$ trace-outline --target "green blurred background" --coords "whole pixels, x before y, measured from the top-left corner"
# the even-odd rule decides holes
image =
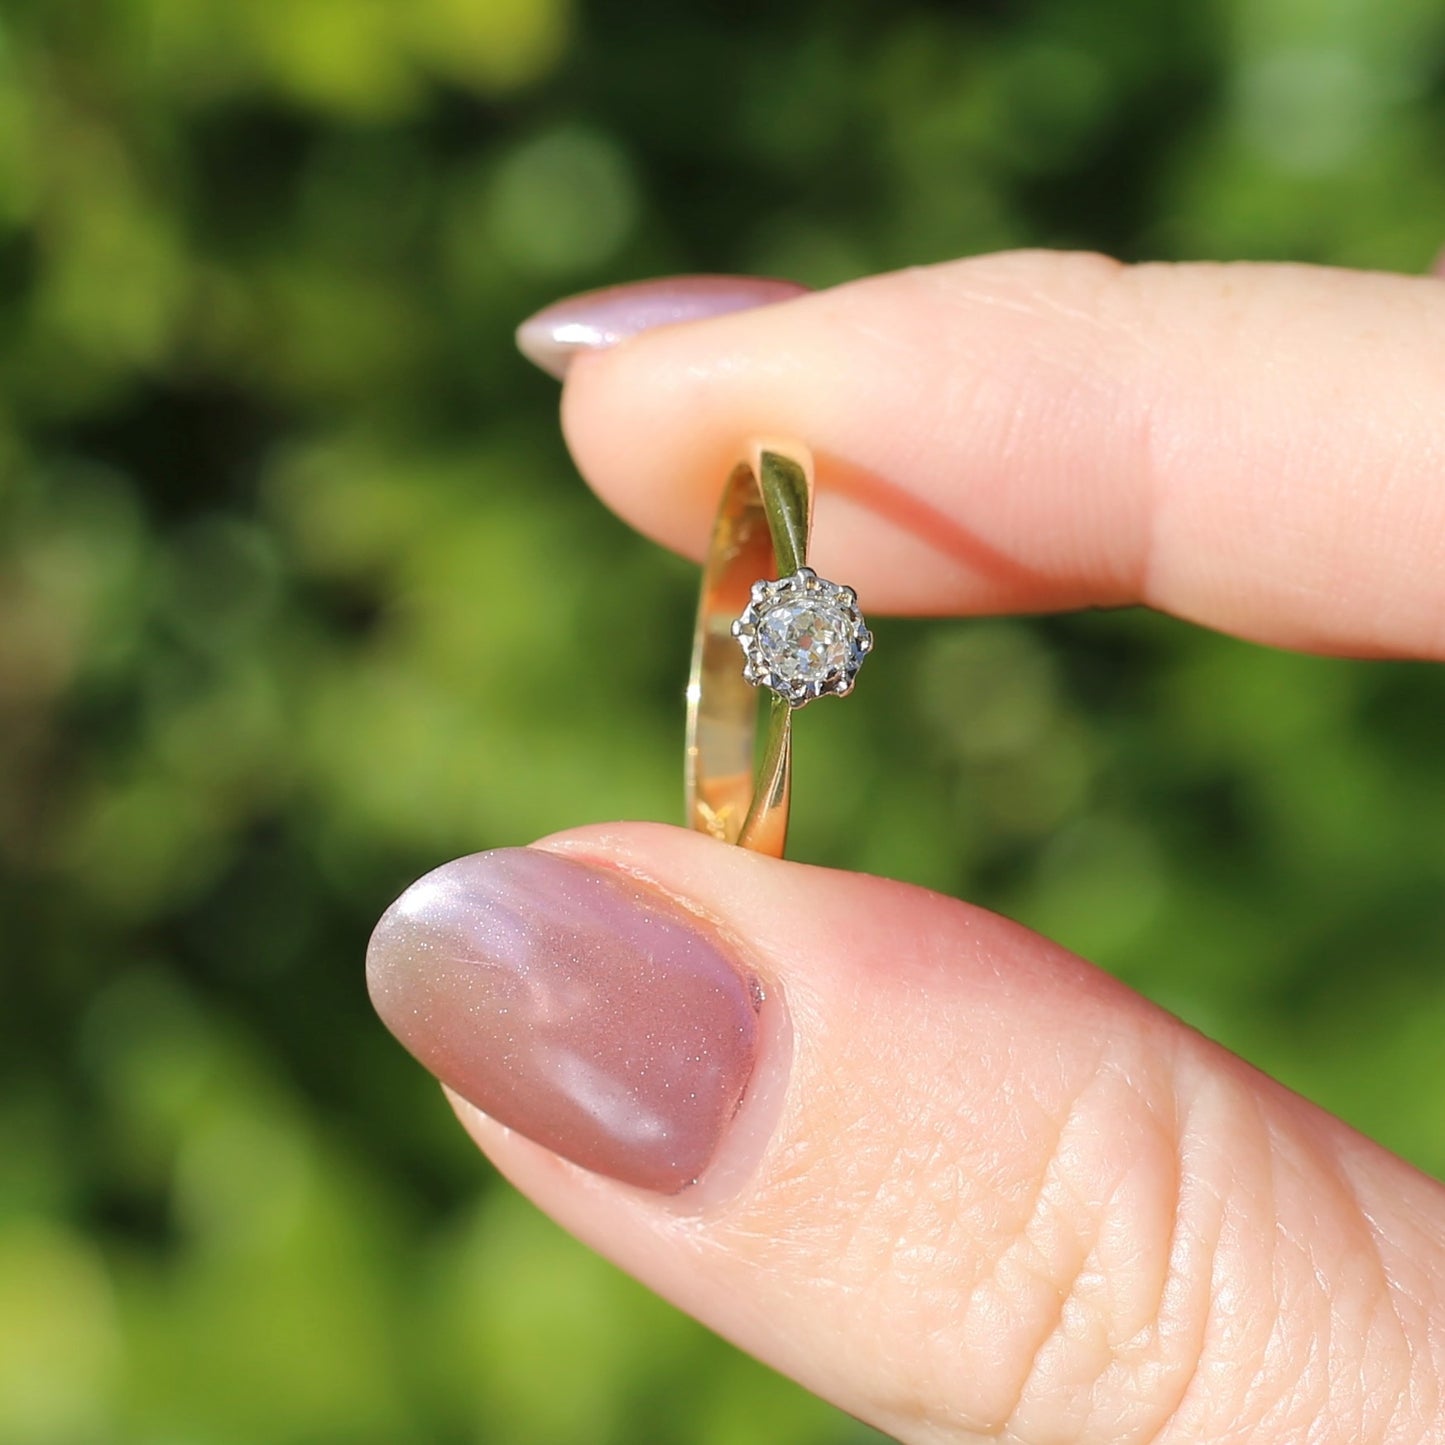
[[[678,816],[680,702],[694,574],[611,520],[576,479],[555,429],[556,388],[512,351],[514,323],[556,295],[621,279],[692,270],[767,272],[822,285],[879,269],[1012,245],[1093,246],[1127,257],[1281,257],[1420,271],[1445,239],[1445,14],[1435,0],[1019,0],[667,4],[651,0],[10,0],[0,11],[0,977],[0,1440],[7,1445],[297,1445],[406,1441],[842,1445],[872,1436],[719,1343],[577,1248],[497,1182],[366,1005],[360,965],[370,923],[407,880],[448,857],[592,819]],[[1444,677],[1438,670],[1281,656],[1139,614],[884,625],[856,700],[804,717],[794,854],[954,890],[1050,932],[1434,1172],[1445,1171]]]

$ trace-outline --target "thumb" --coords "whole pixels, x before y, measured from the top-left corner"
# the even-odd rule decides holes
[[[367,957],[371,993],[387,1025],[451,1090],[465,1127],[521,1189],[574,1233],[725,1336],[854,1414],[907,1441],[1340,1442],[1435,1439],[1445,1345],[1445,1191],[1092,968],[1012,923],[914,887],[767,859],[677,829],[621,824],[455,861],[412,886],[380,922]]]

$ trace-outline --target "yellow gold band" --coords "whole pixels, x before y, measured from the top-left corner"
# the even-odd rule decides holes
[[[686,806],[689,825],[718,839],[781,858],[786,840],[790,793],[792,704],[775,692],[766,693],[767,720],[762,749],[757,748],[759,694],[744,676],[733,622],[746,607],[756,580],[795,573],[806,566],[812,514],[813,471],[811,455],[801,444],[755,442],[727,480],[704,567],[687,699],[686,764]]]

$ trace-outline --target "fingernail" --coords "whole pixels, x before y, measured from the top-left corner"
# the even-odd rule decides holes
[[[531,316],[516,330],[516,343],[524,355],[542,369],[561,380],[575,354],[608,348],[631,336],[662,325],[708,318],[791,299],[809,289],[791,281],[740,276],[703,275],[662,278],[592,291],[558,301]]]
[[[704,1174],[746,1092],[758,1052],[761,986],[700,923],[663,895],[625,875],[538,850],[514,847],[473,855],[441,866],[411,886],[383,915],[368,944],[367,973],[372,1002],[390,1031],[429,1071],[487,1115],[582,1167],[655,1192],[676,1193]]]

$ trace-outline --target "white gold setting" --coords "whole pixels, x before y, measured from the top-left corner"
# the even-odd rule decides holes
[[[754,686],[768,686],[796,708],[824,695],[847,696],[873,641],[851,588],[827,581],[806,566],[777,581],[759,580],[752,585],[748,606],[730,629],[745,651],[744,678]]]

